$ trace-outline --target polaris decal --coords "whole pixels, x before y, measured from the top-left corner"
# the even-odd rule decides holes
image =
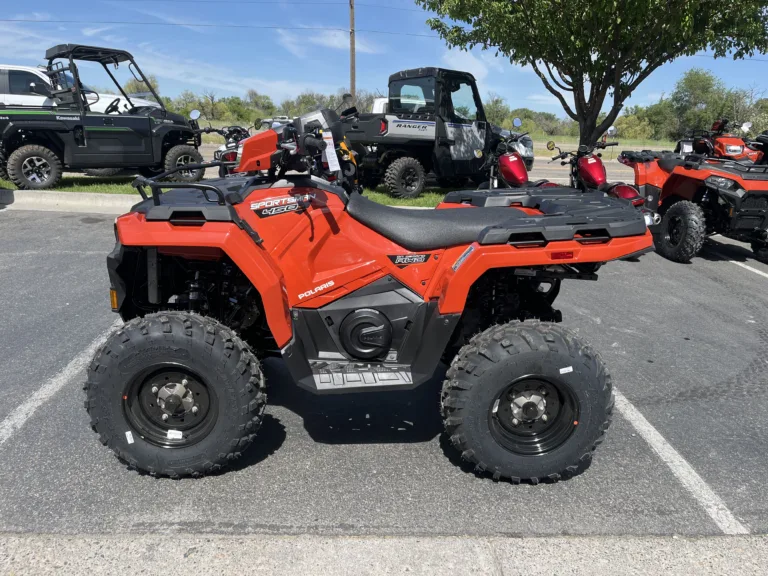
[[[299,212],[306,209],[306,203],[310,202],[316,196],[313,194],[298,195],[270,198],[256,202],[251,203],[250,208],[255,212],[258,217],[263,218],[294,212]]]
[[[401,269],[413,264],[423,264],[430,258],[431,254],[407,254],[405,255],[388,255],[388,258],[397,266]]]
[[[331,280],[308,291],[298,295],[299,300],[310,297],[323,291],[334,286],[334,281]]]

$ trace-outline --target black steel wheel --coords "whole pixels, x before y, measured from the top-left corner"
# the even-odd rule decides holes
[[[124,394],[124,410],[127,421],[138,434],[148,442],[158,446],[169,447],[191,446],[207,436],[215,425],[218,411],[218,401],[214,390],[206,384],[205,380],[186,366],[170,364],[166,366],[154,366],[151,372],[138,374],[129,382]]]
[[[598,354],[572,333],[557,325],[535,321],[525,321],[494,326],[475,336],[454,358],[443,386],[441,404],[446,433],[465,461],[474,463],[476,473],[488,473],[496,480],[504,478],[517,482],[525,480],[535,483],[545,479],[556,480],[573,476],[587,468],[611,421],[613,406],[612,382]]]
[[[558,448],[565,443],[574,430],[574,421],[578,422],[579,416],[578,407],[575,396],[569,387],[563,381],[533,375],[519,378],[500,393],[489,408],[489,426],[491,433],[498,443],[511,452],[523,455],[536,455],[545,454]]]

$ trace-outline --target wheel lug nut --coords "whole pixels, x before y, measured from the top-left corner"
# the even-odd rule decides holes
[[[542,388],[539,391],[541,395],[546,396],[547,394],[547,393],[546,389]]]
[[[157,394],[159,390],[157,386],[153,386],[151,390],[152,394]]]
[[[169,419],[169,415],[167,414],[163,414],[162,416],[162,420],[165,421],[167,421]]]
[[[542,421],[547,422],[548,420],[548,416],[545,414],[541,416]]]
[[[186,386],[187,384],[188,386],[188,381],[187,379],[183,379],[182,381],[182,385]]]
[[[191,412],[192,410],[192,414],[197,414],[199,410],[197,406],[193,406]]]
[[[519,424],[519,420],[517,418],[513,418],[512,420],[512,424],[515,426],[517,426]]]

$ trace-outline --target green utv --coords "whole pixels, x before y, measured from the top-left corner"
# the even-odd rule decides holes
[[[202,180],[204,169],[196,167],[204,161],[198,149],[201,141],[199,127],[195,119],[188,121],[182,116],[168,112],[129,52],[114,49],[66,44],[56,46],[46,51],[47,66],[45,72],[51,79],[50,85],[30,83],[29,92],[49,96],[57,105],[50,107],[7,107],[0,105],[0,177],[7,177],[20,189],[44,189],[56,187],[65,169],[72,170],[115,168],[132,168],[149,178],[188,164],[191,169],[174,172],[173,180],[192,182]],[[130,107],[126,110],[119,110],[120,98],[116,98],[102,113],[89,110],[95,94],[81,83],[76,61],[101,64]],[[146,84],[159,105],[135,107],[111,70],[126,62],[133,77]]]

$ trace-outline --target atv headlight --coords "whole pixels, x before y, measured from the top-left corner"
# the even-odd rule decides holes
[[[744,146],[734,145],[727,145],[726,148],[726,154],[729,155],[737,155],[742,154]]]
[[[717,188],[726,189],[730,189],[736,187],[737,183],[734,181],[723,177],[717,176],[710,176],[705,180],[705,184],[713,186]]]

